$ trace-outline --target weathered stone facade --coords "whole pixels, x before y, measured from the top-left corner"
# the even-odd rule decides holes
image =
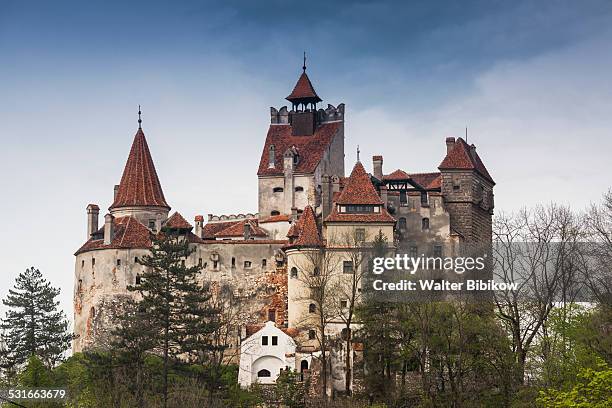
[[[446,138],[446,152],[436,173],[408,173],[400,169],[385,175],[382,156],[373,156],[372,174],[368,174],[361,163],[356,164],[350,177],[344,177],[344,104],[315,109],[320,100],[304,71],[290,97],[292,108],[271,109],[271,119],[258,170],[258,212],[232,215],[209,215],[206,224],[202,215],[195,216],[194,228],[177,213],[168,218],[170,207],[164,197],[142,129],[138,129],[120,184],[115,187],[113,202],[102,226],[98,225],[99,207],[94,204],[87,205],[87,242],[76,252],[74,296],[74,351],[107,344],[114,314],[121,313],[121,303],[136,294],[126,288],[137,285],[144,268],[137,260],[150,252],[152,235],[171,222],[180,222],[194,250],[186,264],[201,266],[201,281],[210,284],[216,294],[230,293],[235,311],[231,325],[230,360],[237,361],[240,344],[254,328],[272,320],[296,341],[295,368],[318,378],[313,369],[321,352],[309,323],[312,317],[309,286],[300,277],[310,272],[309,255],[323,249],[338,259],[333,271],[339,282],[346,280],[345,263],[351,259],[351,252],[362,245],[370,245],[374,236],[380,232],[386,237],[393,252],[446,256],[455,254],[457,245],[462,242],[490,242],[494,183],[475,150],[462,139]],[[334,389],[343,389],[342,375],[347,357],[352,362],[362,350],[346,352],[345,342],[337,341],[346,325],[340,315],[330,321],[327,332],[339,346],[330,351]],[[348,242],[346,236],[358,236],[360,243]],[[373,149],[385,144],[383,140],[373,140]],[[337,302],[347,301],[339,292]]]

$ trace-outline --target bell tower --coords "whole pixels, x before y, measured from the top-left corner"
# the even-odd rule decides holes
[[[306,72],[306,54],[304,53],[303,71],[290,95],[286,99],[292,104],[292,108],[289,114],[289,122],[292,128],[292,135],[297,136],[309,136],[313,135],[317,125],[317,112],[316,103],[323,101],[317,94]]]

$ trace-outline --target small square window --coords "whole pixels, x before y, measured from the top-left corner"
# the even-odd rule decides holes
[[[121,266],[121,260],[119,259],[116,260],[116,265],[119,266]]]
[[[340,303],[342,309],[347,308],[348,304],[347,300],[341,300]]]
[[[278,336],[272,336],[272,346],[274,346],[278,345]]]
[[[309,340],[311,340],[315,339],[316,335],[315,330],[311,330],[313,329],[309,330],[308,335]]]
[[[357,228],[355,232],[355,237],[357,242],[360,243],[364,242],[365,240],[365,229],[363,228]]]
[[[251,261],[244,261],[244,268],[251,268]]]
[[[135,257],[134,260],[135,263],[138,263],[139,262],[139,258],[137,257]]]
[[[261,266],[262,264],[262,268],[265,268],[267,265],[267,261],[266,259],[262,259]]]
[[[261,340],[261,344],[265,346],[268,345],[268,336],[262,336]]]
[[[354,268],[353,267],[353,262],[351,261],[343,261],[343,272],[346,273],[353,273]]]
[[[219,262],[217,261],[213,261],[213,268],[214,270],[218,270],[219,264]]]
[[[460,185],[453,185],[453,191],[460,191],[461,187]]]

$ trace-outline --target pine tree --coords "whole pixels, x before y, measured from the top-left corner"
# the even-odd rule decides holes
[[[14,288],[9,290],[9,293],[3,303],[8,309],[6,316],[2,321],[3,336],[1,341],[5,343],[5,360],[12,365],[18,366],[23,364],[32,356],[38,356],[49,369],[60,361],[63,354],[68,348],[72,335],[67,332],[68,324],[64,311],[58,310],[59,302],[55,298],[60,294],[60,290],[51,286],[43,277],[39,270],[31,267],[17,277]]]
[[[189,244],[186,235],[179,230],[164,227],[154,240],[150,255],[142,257],[138,262],[146,267],[138,286],[128,288],[142,295],[137,305],[139,319],[154,327],[157,334],[154,350],[163,355],[163,392],[164,406],[167,406],[169,362],[179,356],[188,356],[201,362],[205,355],[211,348],[210,335],[217,327],[216,311],[209,303],[211,296],[208,290],[196,282],[201,266],[186,266],[186,261],[194,250]],[[130,332],[135,335],[133,324],[126,334]]]

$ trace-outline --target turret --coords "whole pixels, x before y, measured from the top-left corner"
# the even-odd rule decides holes
[[[136,133],[124,170],[120,183],[116,191],[113,204],[109,208],[110,212],[114,217],[133,216],[152,230],[159,230],[161,222],[167,218],[170,208],[165,199],[155,168],[144,133],[142,129],[139,110],[139,127]]]

